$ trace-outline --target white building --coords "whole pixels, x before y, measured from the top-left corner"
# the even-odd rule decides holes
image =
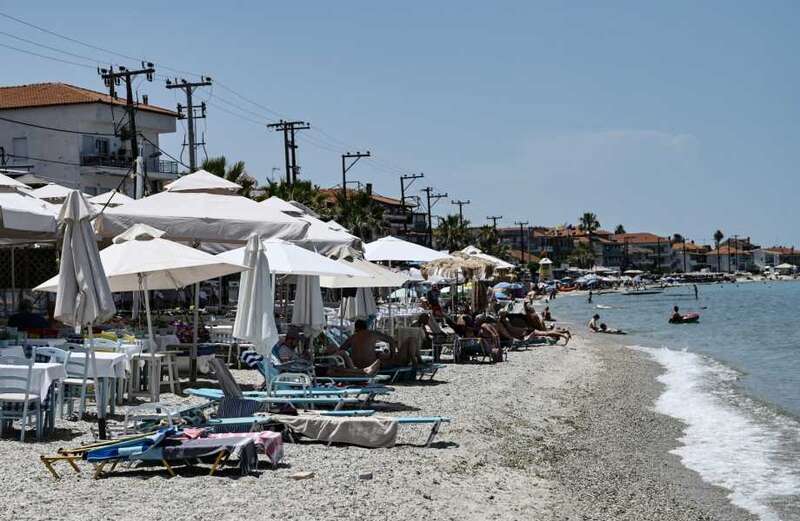
[[[780,252],[771,250],[766,248],[760,248],[752,251],[754,265],[760,270],[763,271],[767,268],[773,268],[781,263]]]
[[[118,187],[123,177],[128,172],[132,162],[129,140],[115,136],[115,129],[124,129],[127,115],[124,100],[113,98],[106,94],[62,83],[43,83],[29,85],[0,87],[0,155],[5,154],[6,166],[18,170],[26,170],[40,178],[91,194],[102,193]],[[160,133],[175,133],[177,113],[160,107],[141,103],[136,108],[136,130],[154,144],[140,139],[140,152],[144,160],[148,182],[152,191],[161,183],[177,178],[177,162],[161,160],[158,144]],[[129,180],[122,190],[132,195],[133,184]]]

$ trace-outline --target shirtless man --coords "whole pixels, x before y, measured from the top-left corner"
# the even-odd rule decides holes
[[[394,338],[378,331],[368,330],[366,321],[358,319],[354,325],[354,332],[341,346],[342,350],[350,349],[353,366],[366,370],[375,366],[378,370],[383,362],[389,365],[407,365],[411,362],[420,360],[412,360],[414,353],[405,353],[402,345],[399,353]],[[375,349],[377,342],[388,342],[390,350],[388,357],[379,357]]]
[[[535,329],[529,332],[527,332],[521,328],[517,328],[511,324],[506,311],[501,311],[498,316],[497,330],[504,339],[519,340],[530,340],[536,338],[551,338],[557,341],[561,339],[565,341],[566,346],[572,336],[567,331],[553,330],[539,330]]]
[[[600,328],[600,321],[599,323],[600,318],[599,314],[595,314],[590,321],[589,320],[588,327],[589,329],[594,332],[598,332]]]

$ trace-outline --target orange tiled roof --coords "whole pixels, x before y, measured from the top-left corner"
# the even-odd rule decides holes
[[[775,247],[763,248],[767,251],[783,255],[792,255],[800,252],[800,250],[796,249],[793,247],[787,247],[777,246]]]
[[[725,245],[719,247],[719,255],[738,255],[742,256],[746,255],[750,255],[752,252],[748,250],[738,249]],[[706,254],[711,255],[717,255],[717,248],[713,248]]]
[[[376,193],[372,193],[371,198],[376,201],[391,206],[402,206],[400,199],[384,196]],[[325,189],[321,189],[320,192],[325,194],[328,198],[329,202],[334,202],[337,194],[341,192],[341,188],[329,188]],[[416,206],[411,199],[407,197],[406,200],[406,207],[411,208]],[[347,189],[347,193],[348,195],[357,193],[357,191],[352,189]]]
[[[0,110],[77,104],[98,103],[120,106],[125,106],[126,102],[121,99],[116,99],[107,94],[64,83],[42,83],[28,85],[0,87]],[[138,104],[137,109],[177,117],[177,113],[167,109],[153,105]]]
[[[630,244],[643,244],[663,242],[669,243],[670,242],[668,238],[660,237],[655,234],[647,232],[638,232],[634,233],[614,234],[610,239],[620,242],[626,242]]]
[[[690,242],[685,244],[685,249],[688,251],[698,252],[707,250],[706,246]],[[675,251],[684,251],[684,243],[673,243],[671,248]]]

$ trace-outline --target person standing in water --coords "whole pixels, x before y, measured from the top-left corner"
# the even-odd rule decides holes
[[[592,296],[593,294],[591,289],[590,288],[588,295],[588,303],[592,303]]]
[[[698,288],[696,284],[693,284],[695,299],[697,300],[699,299],[699,295]]]

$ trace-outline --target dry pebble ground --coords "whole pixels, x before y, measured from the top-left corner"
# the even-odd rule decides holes
[[[383,405],[393,414],[451,416],[431,448],[420,447],[427,437],[427,428],[402,426],[397,448],[375,450],[310,443],[286,444],[284,465],[274,471],[265,466],[257,477],[238,477],[233,468],[211,478],[198,471],[181,469],[177,478],[168,478],[160,468],[129,469],[100,480],[92,480],[89,465],[79,475],[64,469],[63,478],[56,482],[38,461],[39,455],[91,440],[88,422],[57,422],[58,433],[46,443],[23,443],[10,439],[0,440],[0,520],[51,519],[85,520],[126,519],[271,519],[294,520],[342,519],[365,520],[390,518],[440,520],[541,519],[748,519],[727,505],[722,491],[704,486],[667,453],[680,426],[647,410],[656,394],[652,366],[628,350],[617,353],[576,340],[567,347],[546,347],[509,355],[509,362],[495,365],[448,365],[431,384],[400,385]],[[236,372],[237,380],[253,382],[253,372]],[[313,472],[312,478],[297,481],[289,477],[299,472]]]

